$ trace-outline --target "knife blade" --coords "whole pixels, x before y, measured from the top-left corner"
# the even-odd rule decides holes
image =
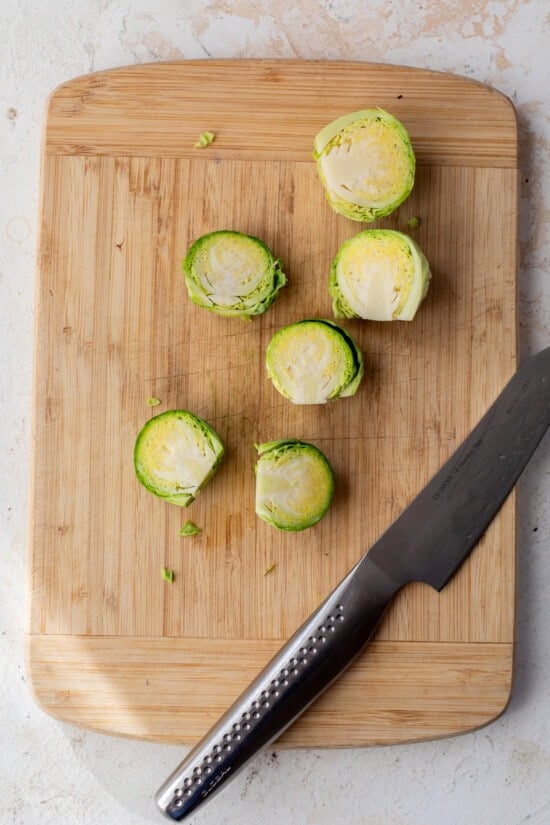
[[[440,591],[466,559],[502,505],[550,424],[550,347],[533,356],[519,368],[480,422],[433,478],[310,617],[305,622],[163,784],[154,797],[160,811],[173,820],[181,821],[214,795],[249,762],[256,753],[271,743],[339,676],[364,648],[394,596],[407,582],[425,582]]]

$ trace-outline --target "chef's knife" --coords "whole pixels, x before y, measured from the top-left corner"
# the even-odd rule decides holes
[[[470,435],[420,493],[313,614],[306,621],[160,788],[155,798],[160,810],[173,820],[182,820],[224,786],[259,751],[275,739],[332,683],[363,649],[395,594],[408,582],[425,582],[440,591],[473,549],[511,490],[550,423],[550,346],[523,364]]]

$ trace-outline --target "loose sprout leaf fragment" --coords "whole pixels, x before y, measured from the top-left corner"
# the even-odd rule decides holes
[[[418,244],[405,234],[395,230],[371,229],[358,233],[341,246],[332,263],[329,280],[329,290],[333,300],[333,310],[336,318],[361,318],[375,321],[412,320],[427,292],[431,277],[429,264]]]
[[[194,304],[224,316],[247,318],[264,313],[272,303],[286,282],[286,277],[281,268],[281,261],[275,258],[265,243],[256,237],[232,230],[220,230],[201,236],[191,245],[183,263],[183,268],[188,295]]]
[[[414,185],[415,173],[415,157],[408,133],[402,123],[383,109],[367,109],[345,115],[337,119],[322,129],[315,138],[313,156],[317,163],[318,173],[331,206],[335,211],[353,220],[370,222],[391,214],[410,194]]]
[[[201,533],[203,530],[191,521],[186,521],[182,527],[181,527],[179,532],[180,536],[193,536]]]
[[[174,578],[174,572],[171,568],[162,567],[161,570],[161,576],[165,581],[169,582],[173,582]]]
[[[160,405],[161,401],[157,398],[155,397],[151,397],[147,399],[147,404],[152,407]]]
[[[187,507],[214,474],[224,454],[224,447],[217,433],[200,417],[186,410],[170,410],[152,418],[144,425],[137,438],[134,450],[134,466],[139,481],[152,493],[172,503]]]
[[[195,148],[203,148],[207,147],[211,143],[212,143],[215,138],[215,133],[208,131],[204,131],[199,137],[197,141],[194,145]]]
[[[353,395],[357,390],[364,373],[362,354],[349,334],[331,321],[310,318],[282,328],[275,333],[267,347],[266,364],[268,374],[275,388],[284,396],[294,403],[300,405],[325,403],[330,400]]]
[[[285,439],[258,445],[259,455],[255,470],[256,474],[256,512],[259,517],[276,528],[287,531],[298,531],[311,527],[323,517],[330,505],[334,489],[334,477],[332,469],[325,455],[312,444],[294,439]]]

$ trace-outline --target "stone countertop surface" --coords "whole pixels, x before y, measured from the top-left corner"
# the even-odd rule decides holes
[[[550,343],[550,98],[548,75],[550,4],[545,0],[292,0],[57,0],[5,0],[0,6],[0,315],[0,426],[2,495],[0,501],[0,690],[3,726],[0,742],[0,823],[38,822],[42,825],[137,825],[162,821],[152,802],[152,792],[184,755],[181,748],[113,738],[60,724],[37,709],[27,689],[24,660],[27,500],[30,453],[31,377],[40,136],[46,96],[60,83],[83,73],[129,64],[173,59],[251,57],[360,60],[408,65],[452,72],[486,82],[506,94],[517,107],[520,133],[521,171],[519,300],[521,358]],[[522,478],[519,489],[519,534],[517,642],[514,691],[505,714],[486,728],[459,737],[405,746],[341,750],[277,750],[265,752],[194,819],[205,825],[299,823],[303,825],[434,825],[478,822],[487,825],[549,825],[550,812],[550,444],[548,435]]]

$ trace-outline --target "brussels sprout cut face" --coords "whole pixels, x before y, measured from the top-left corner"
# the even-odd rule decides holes
[[[149,420],[142,429],[137,438],[134,453],[134,465],[138,479],[152,493],[172,503],[182,506],[188,506],[217,469],[224,452],[223,444],[212,428],[199,417],[185,410],[171,410]]]
[[[353,220],[369,222],[390,214],[408,197],[414,185],[415,167],[415,157],[407,131],[397,119],[383,109],[364,110],[343,116],[326,126],[316,137],[314,143],[314,157],[317,162],[318,171],[329,201],[335,211]]]
[[[193,303],[224,316],[250,317],[265,312],[286,282],[286,277],[281,269],[281,262],[274,258],[268,247],[259,239],[242,233],[222,230],[204,235],[192,244],[183,263],[183,267],[187,289]]]
[[[282,328],[273,336],[267,350],[266,363],[268,373],[276,389],[295,404],[320,404],[335,398],[354,395],[363,376],[363,363],[361,353],[349,335],[335,324],[322,320],[306,320]]]
[[[334,477],[331,467],[323,453],[316,447],[308,443],[290,439],[262,444],[258,446],[259,457],[256,467],[256,513],[260,518],[281,530],[296,531],[306,529],[319,521],[330,506],[334,488]]]
[[[344,243],[336,255],[331,268],[329,287],[333,300],[334,315],[338,318],[349,318],[358,317],[375,321],[412,320],[427,292],[431,276],[428,262],[419,246],[405,234],[392,230],[365,230]]]

